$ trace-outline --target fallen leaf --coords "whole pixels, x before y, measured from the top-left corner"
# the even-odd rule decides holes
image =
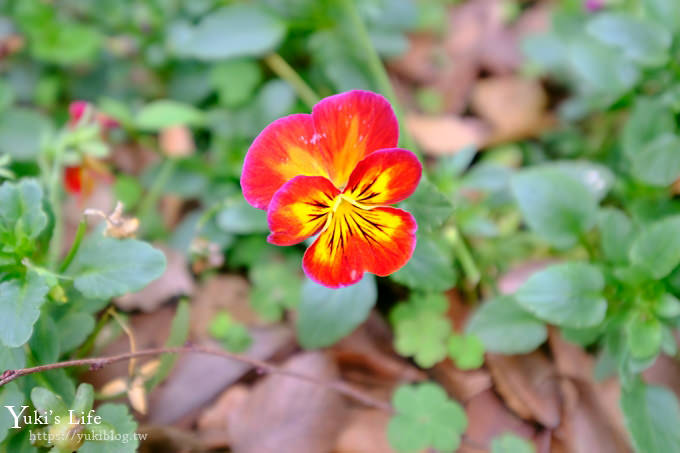
[[[191,308],[191,330],[195,337],[202,338],[210,338],[209,329],[215,317],[221,312],[228,312],[234,321],[250,326],[263,324],[263,322],[251,307],[249,300],[249,284],[243,277],[236,275],[218,275],[207,279],[197,290]]]
[[[430,370],[432,377],[442,385],[446,390],[450,394],[456,399],[463,402],[467,402],[478,394],[492,388],[492,383],[491,378],[488,372],[484,369],[463,371],[457,368],[450,359],[447,359],[437,364]]]
[[[601,436],[602,440],[615,445],[628,438],[627,432],[619,403],[620,395],[620,383],[615,377],[602,381],[594,380],[594,358],[577,345],[568,342],[563,339],[556,328],[549,328],[549,343],[555,362],[558,374],[563,377],[561,386],[565,401],[570,402],[564,408],[564,415],[567,419],[563,429],[580,431],[587,430],[589,426],[580,426],[580,420],[584,417],[591,420],[591,425],[596,426],[599,433],[583,433],[583,437],[593,437]],[[563,443],[569,448],[573,440],[571,435],[567,435]],[[590,411],[586,416],[583,411]],[[606,436],[613,437],[607,440]],[[563,381],[569,381],[566,385]],[[569,420],[573,418],[579,420]]]
[[[472,92],[471,101],[471,107],[480,117],[491,125],[492,130],[488,140],[489,145],[519,140],[534,136],[543,131],[555,121],[546,111],[548,99],[544,90],[538,81],[525,79],[515,76],[500,76],[478,80]]]
[[[189,270],[187,261],[185,255],[164,245],[156,244],[156,248],[160,249],[165,254],[167,262],[166,270],[163,275],[140,291],[128,294],[118,298],[115,301],[116,306],[125,311],[140,310],[148,313],[152,313],[169,300],[174,297],[182,295],[193,295],[195,287],[194,280]]]
[[[339,435],[334,451],[334,453],[393,453],[394,451],[390,446],[386,436],[387,426],[391,416],[387,412],[375,409],[354,409],[350,411],[348,418],[350,420]]]
[[[647,383],[666,387],[673,391],[680,400],[680,362],[676,359],[663,354],[658,357],[653,365],[643,372],[644,379]]]
[[[535,435],[535,427],[519,418],[509,410],[492,390],[488,389],[478,394],[465,404],[465,408],[469,423],[465,435],[463,443],[458,453],[474,453],[487,452],[492,439],[504,433],[511,432],[519,436],[530,439]]]
[[[388,70],[415,82],[424,83],[432,82],[437,75],[436,56],[436,51],[437,42],[436,37],[429,34],[413,34],[409,36],[409,46],[406,52],[397,57],[388,61]]]
[[[480,146],[486,141],[487,133],[486,127],[479,120],[472,118],[464,118],[453,116],[431,116],[415,114],[409,114],[406,118],[407,127],[414,138],[426,153],[433,155],[453,154],[457,151],[469,145]]]
[[[233,414],[238,413],[243,409],[243,405],[249,396],[250,390],[247,386],[241,384],[237,384],[228,388],[218,399],[212,406],[203,411],[198,421],[198,425],[199,435],[203,441],[203,445],[208,449],[225,448],[231,443],[228,433],[228,420]]]
[[[198,409],[213,401],[228,387],[240,379],[251,370],[253,366],[240,362],[228,360],[221,357],[202,354],[187,354],[179,357],[171,374],[165,382],[149,396],[149,422],[156,424],[167,424],[179,422],[187,417],[193,419]],[[273,326],[264,328],[253,328],[249,331],[253,339],[252,345],[243,355],[260,360],[267,360],[277,353],[291,348],[293,343],[293,334],[289,328],[282,326]],[[212,347],[220,347],[216,342],[206,341],[199,343]]]
[[[486,362],[494,382],[496,389],[510,408],[518,415],[527,420],[534,420],[549,428],[556,428],[560,422],[560,397],[556,372],[553,365],[541,351],[536,351],[525,355],[504,355],[488,353],[486,357]]]
[[[396,382],[426,380],[426,375],[421,371],[397,356],[391,348],[387,352],[379,347],[366,324],[365,323],[348,336],[342,339],[332,347],[330,351],[341,369],[359,369],[375,378]]]
[[[244,405],[243,410],[233,414],[228,423],[234,453],[327,453],[332,451],[346,415],[346,402],[340,394],[325,387],[282,375],[272,374],[256,384]],[[338,371],[336,366],[328,356],[320,352],[306,352],[293,357],[284,364],[284,369],[305,374],[321,381],[330,381],[338,378]]]
[[[625,453],[631,451],[626,435],[618,432],[609,420],[609,413],[601,406],[599,396],[595,388],[579,380],[563,380],[560,385],[565,403],[565,411],[562,422],[554,434],[561,440],[566,452],[573,453],[589,452],[608,453]]]

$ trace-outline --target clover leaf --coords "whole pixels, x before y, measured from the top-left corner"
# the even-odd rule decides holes
[[[451,332],[450,322],[446,319],[445,314],[448,304],[444,296],[438,294],[425,296],[413,296],[410,301],[397,305],[389,316],[395,328],[395,348],[397,352],[405,356],[412,356],[418,365],[425,367],[430,367],[445,358],[447,351],[447,340]]]
[[[479,368],[484,362],[484,345],[477,335],[470,334],[462,335],[454,334],[449,339],[447,344],[448,348],[448,354],[459,369],[468,370]]]
[[[467,426],[467,418],[463,409],[457,402],[450,400],[444,390],[434,383],[427,382],[422,384],[401,386],[395,393],[392,400],[396,415],[392,417],[388,425],[387,436],[392,447],[399,452],[407,453],[420,451],[426,448],[431,447],[442,453],[455,451],[460,444],[461,437]]]

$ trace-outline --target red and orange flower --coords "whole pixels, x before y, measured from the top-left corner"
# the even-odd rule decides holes
[[[295,114],[277,120],[264,129],[252,144],[245,159],[241,180],[244,196],[251,205],[267,211],[270,231],[268,242],[278,245],[294,245],[314,235],[319,235],[303,256],[303,269],[309,278],[328,287],[337,288],[353,284],[360,280],[365,272],[386,276],[400,269],[410,258],[415,247],[417,224],[409,212],[389,206],[408,198],[418,186],[423,167],[411,151],[396,148],[398,140],[398,122],[390,105],[382,96],[366,91],[353,91],[326,98],[314,107],[311,114]]]

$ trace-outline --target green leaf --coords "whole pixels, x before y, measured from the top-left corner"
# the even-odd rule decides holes
[[[252,338],[248,330],[245,326],[234,321],[228,312],[220,312],[212,322],[209,327],[210,334],[215,338],[221,340],[222,345],[228,350],[237,353],[245,351],[252,344]]]
[[[467,427],[467,418],[461,405],[449,399],[445,391],[439,386],[433,383],[427,382],[421,384],[401,386],[394,394],[392,401],[396,413],[391,419],[388,425],[387,435],[391,446],[400,453],[413,453],[431,448],[443,453],[453,452],[459,447],[462,435]]]
[[[606,195],[612,186],[615,180],[615,176],[611,170],[607,167],[590,161],[580,160],[564,160],[542,165],[540,168],[553,168],[561,171],[570,177],[578,181],[591,192],[594,198],[598,201],[602,200]]]
[[[295,265],[289,261],[269,260],[250,268],[249,276],[252,284],[250,301],[253,308],[265,321],[279,321],[283,316],[285,309],[298,307],[302,286],[302,281],[299,274],[299,260]]]
[[[602,295],[604,287],[604,278],[600,270],[595,266],[580,262],[568,262],[549,267],[532,275],[519,289],[515,295],[517,302],[524,308],[545,321],[561,326],[579,328],[597,325],[603,321],[607,307],[607,302]]]
[[[451,203],[442,192],[437,189],[431,182],[424,178],[420,182],[415,192],[406,200],[401,203],[399,207],[411,213],[417,221],[419,229],[423,231],[432,231],[442,226],[445,221],[453,214],[453,207]]]
[[[677,157],[680,150],[680,138],[673,134],[669,133],[665,133],[632,155],[632,171],[634,176],[641,181],[650,185],[663,187],[672,184],[680,175],[680,161]]]
[[[447,340],[451,333],[451,325],[445,315],[448,303],[444,296],[435,293],[425,296],[414,294],[409,301],[397,305],[390,314],[390,319],[394,326],[395,334],[394,344],[398,353],[404,356],[411,357],[422,367],[429,368],[445,358],[447,353]]]
[[[116,440],[90,441],[86,441],[84,445],[78,450],[78,453],[136,453],[139,446],[139,440],[133,437],[138,425],[130,414],[126,406],[118,404],[104,404],[97,409],[97,415],[101,416],[104,423],[112,427],[114,433],[108,432],[109,436],[116,434]]]
[[[459,369],[464,370],[471,370],[481,367],[484,361],[484,345],[480,339],[474,334],[459,335],[453,334],[448,341],[448,353],[451,358]]]
[[[451,257],[447,251],[436,244],[433,240],[426,236],[419,235],[413,255],[406,265],[395,273],[391,275],[392,279],[411,288],[416,289],[435,291],[445,291],[455,286],[457,278],[457,274]]]
[[[42,141],[52,132],[52,124],[48,118],[41,114],[32,110],[20,108],[15,108],[0,113],[0,154],[9,154],[15,161],[29,161],[36,158],[39,152]]]
[[[511,187],[525,220],[531,229],[553,245],[560,248],[567,248],[576,244],[581,236],[589,230],[595,224],[597,209],[597,202],[591,192],[580,182],[566,175],[559,170],[551,168],[540,168],[521,171],[512,178]],[[554,190],[557,186],[561,190]]]
[[[10,348],[0,345],[0,374],[6,370],[14,370],[19,369],[25,367],[26,362],[24,350],[23,348]]]
[[[254,56],[262,56],[278,47],[284,37],[286,30],[285,24],[281,21],[254,4],[237,4],[224,7],[209,14],[196,27],[186,27],[181,30],[183,35],[181,40],[175,40],[173,47],[179,55],[193,57],[204,60],[219,60],[237,57]]]
[[[47,216],[42,208],[43,193],[39,184],[34,179],[23,179],[18,183],[5,182],[0,187],[0,231],[4,230],[15,233],[15,237],[20,234],[30,239],[36,239],[47,225]]]
[[[113,185],[113,191],[116,199],[121,201],[127,209],[134,209],[141,198],[143,193],[143,189],[137,178],[122,174],[116,176],[115,182]]]
[[[96,299],[107,299],[140,290],[164,273],[166,265],[166,259],[164,254],[147,243],[132,239],[117,240],[94,233],[83,242],[73,262],[69,268],[69,275],[74,276],[75,287],[86,297]]]
[[[66,315],[58,321],[56,327],[59,334],[56,338],[59,338],[61,352],[63,353],[72,351],[83,343],[94,329],[95,325],[95,319],[91,314],[82,312],[73,312]]]
[[[306,349],[325,347],[333,344],[350,333],[359,325],[366,320],[377,300],[377,289],[375,279],[372,275],[367,274],[359,282],[351,286],[338,289],[329,289],[308,279],[303,285],[300,304],[298,310],[298,318],[296,326],[297,335],[301,345]]]
[[[41,276],[34,272],[29,272],[24,280],[15,279],[0,283],[0,341],[9,347],[19,347],[26,343],[31,336],[33,327],[40,315],[40,308],[45,301],[49,289]]]
[[[149,130],[159,130],[171,126],[181,125],[192,126],[200,126],[204,124],[205,118],[203,112],[190,105],[171,100],[158,100],[145,105],[137,114],[135,122],[138,128]]]
[[[680,262],[680,216],[673,216],[647,226],[638,234],[631,247],[629,255],[632,264],[638,265],[650,273],[651,276],[657,279],[663,278],[671,272]]]
[[[616,47],[632,60],[647,66],[658,66],[668,61],[672,36],[668,31],[655,25],[654,23],[621,13],[602,13],[590,20],[586,27],[587,33],[606,44]]]
[[[39,364],[47,364],[56,362],[60,354],[60,345],[59,341],[54,341],[59,338],[61,333],[57,328],[50,316],[46,315],[40,317],[34,326],[33,332],[29,344],[32,354]]]
[[[24,395],[15,383],[12,382],[0,388],[0,406],[3,410],[0,411],[0,442],[4,441],[8,434],[13,428],[15,423],[14,419],[6,406],[10,406],[14,408],[15,413],[17,414],[21,411],[21,407],[24,403]]]
[[[599,44],[591,39],[581,38],[570,44],[568,52],[568,56],[570,67],[583,83],[582,91],[590,93],[603,93],[607,95],[616,97],[634,86],[640,78],[640,72],[633,62],[627,60],[622,53],[604,45]]]
[[[645,10],[649,13],[650,18],[665,26],[668,31],[673,32],[680,32],[680,4],[675,0],[642,0],[645,6]]]
[[[175,315],[171,324],[170,333],[166,342],[165,346],[169,348],[174,347],[178,347],[184,345],[188,339],[190,327],[190,307],[187,300],[181,300],[177,307]],[[167,378],[178,358],[177,354],[166,354],[161,357],[161,362],[154,376],[147,384],[147,389],[151,390]]]
[[[669,319],[675,317],[680,316],[680,301],[676,297],[669,293],[664,293],[657,302],[655,309],[655,313],[660,317]]]
[[[512,297],[505,296],[493,299],[485,303],[471,316],[466,327],[466,332],[476,335],[482,342],[486,350],[490,352],[505,354],[519,354],[531,352],[547,340],[547,330],[543,322],[539,320],[519,306]]]
[[[624,152],[631,158],[640,152],[650,144],[658,137],[668,133],[674,133],[676,128],[674,114],[667,106],[655,99],[641,97],[637,97],[632,111],[624,127],[622,140]]]
[[[222,104],[228,107],[235,107],[240,105],[251,99],[256,88],[261,82],[263,77],[261,69],[255,61],[250,59],[234,59],[220,63],[213,68],[211,72],[211,77],[212,83],[217,89],[218,95]]]
[[[51,391],[42,387],[34,387],[31,392],[31,401],[37,410],[43,413],[52,413],[55,415],[63,415],[68,413],[68,409],[62,398]]]
[[[95,395],[93,386],[88,383],[81,383],[78,387],[75,396],[74,401],[71,408],[76,414],[84,413],[88,413],[93,407]]]
[[[34,27],[29,30],[30,48],[31,52],[36,59],[51,63],[70,65],[86,62],[94,58],[102,43],[102,37],[96,28],[90,26],[72,22],[61,22],[51,21],[38,27]]]
[[[659,353],[662,342],[662,324],[655,318],[636,313],[628,321],[625,326],[628,345],[632,357],[636,359],[647,359],[655,356]]]
[[[632,438],[636,453],[649,453],[653,452],[674,453],[680,452],[680,432],[678,428],[680,424],[680,408],[674,393],[662,387],[646,385],[638,379],[633,385],[623,388],[620,402],[627,428]]]
[[[529,441],[514,434],[506,433],[491,440],[491,453],[535,453],[534,445]]]
[[[227,233],[238,234],[265,233],[269,231],[269,227],[267,221],[267,212],[250,206],[245,200],[240,200],[230,204],[224,209],[219,212],[216,219],[218,226]]]
[[[600,243],[604,256],[608,261],[622,264],[628,262],[628,255],[635,233],[633,225],[631,221],[625,213],[615,208],[601,208],[598,214],[598,226],[600,233]]]

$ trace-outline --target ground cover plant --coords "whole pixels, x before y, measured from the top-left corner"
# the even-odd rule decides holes
[[[0,452],[338,452],[680,452],[678,325],[680,318],[680,141],[678,134],[680,6],[675,0],[616,1],[420,0],[193,0],[5,0],[0,11]]]

